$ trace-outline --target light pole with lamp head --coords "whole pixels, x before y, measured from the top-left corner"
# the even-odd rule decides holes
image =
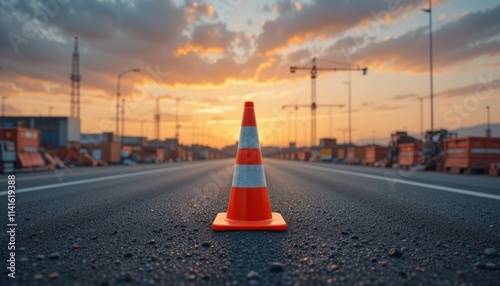
[[[429,38],[430,60],[430,103],[431,111],[430,109],[431,117],[431,132],[435,131],[434,130],[434,126],[433,101],[433,55],[432,34],[432,0],[429,0],[429,8],[427,9],[422,9],[420,10],[429,14]]]
[[[117,138],[119,134],[119,112],[120,104],[119,100],[120,96],[120,81],[123,76],[130,72],[140,72],[140,69],[138,68],[133,68],[135,69],[130,69],[123,72],[118,75],[117,84],[117,93],[116,112],[116,134]]]
[[[491,137],[490,119],[490,106],[486,106],[487,112],[487,122],[486,137]]]
[[[424,139],[423,124],[423,97],[420,97],[416,99],[420,101],[420,131],[422,141]]]

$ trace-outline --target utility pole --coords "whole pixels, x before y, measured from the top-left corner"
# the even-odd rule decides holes
[[[296,118],[295,119],[297,125],[297,112],[298,108],[310,108],[310,105],[306,104],[288,104],[282,106],[282,110],[284,110],[287,108],[295,108],[295,114]],[[333,107],[343,108],[342,107],[346,106],[342,104],[321,104],[319,105],[315,105],[315,109],[321,107],[322,107],[330,108],[330,112],[331,111]],[[295,138],[297,135],[298,134],[295,134]],[[297,140],[297,139],[298,138],[294,139]]]
[[[5,95],[3,95],[2,98],[2,117],[6,116],[5,115],[5,103],[4,101],[9,97]],[[3,124],[2,125],[3,127]]]
[[[311,112],[311,146],[313,147],[316,142],[316,106],[317,108],[316,101],[316,79],[318,71],[349,71],[353,70],[358,71],[362,71],[363,75],[366,75],[368,69],[366,67],[362,68],[358,67],[316,67],[316,58],[313,58],[310,63],[303,67],[291,66],[289,71],[294,74],[296,70],[305,70],[310,71],[311,79],[311,106],[310,104]]]
[[[155,123],[155,136],[157,141],[159,142],[160,140],[160,112],[159,97],[157,97],[156,100],[156,108],[154,117]]]
[[[420,97],[416,99],[420,101],[420,127],[421,139],[424,140],[423,123],[423,97]]]
[[[430,64],[430,105],[431,111],[430,109],[431,117],[431,132],[435,131],[434,130],[434,115],[433,110],[434,112],[433,103],[433,54],[432,33],[432,0],[429,0],[429,8],[427,9],[420,9],[424,12],[428,13],[429,15],[429,36]]]
[[[298,118],[297,120],[298,114],[298,107],[295,107],[295,134],[294,134],[296,146],[298,146],[297,138],[298,124]]]
[[[121,133],[122,137],[125,136],[125,110],[126,106],[125,103],[126,103],[126,99],[124,97],[122,100],[122,108],[121,112],[122,120],[122,128]]]
[[[176,119],[175,117],[176,121],[175,132],[175,137],[179,143],[179,127],[180,129],[179,120],[179,116],[178,112],[179,108],[179,101],[183,98],[177,97],[176,98]]]
[[[132,69],[130,69],[123,72],[118,75],[117,82],[117,92],[116,111],[116,136],[119,136],[119,109],[120,87],[120,81],[123,76],[130,72],[140,72],[140,69],[136,68]]]
[[[352,128],[351,109],[351,73],[349,69],[348,76],[348,82],[345,82],[343,83],[348,85],[348,119],[349,137],[349,144],[353,143],[352,142]]]
[[[290,118],[290,114],[291,113],[287,112],[287,136],[288,144],[292,141],[290,141],[291,139],[291,131]]]
[[[490,106],[486,106],[487,112],[487,122],[486,137],[491,137],[490,119]]]
[[[141,123],[141,137],[144,137],[143,132],[143,128],[144,122],[147,120],[142,120]]]
[[[304,146],[307,146],[307,123],[305,122],[303,122],[304,134]]]
[[[3,139],[5,124],[5,101],[8,97],[9,96],[3,95],[2,98],[2,123],[1,121],[2,125],[2,131],[1,135],[2,135],[1,139]]]
[[[192,131],[192,141],[191,145],[194,145],[195,144],[196,130],[196,120],[193,120]]]

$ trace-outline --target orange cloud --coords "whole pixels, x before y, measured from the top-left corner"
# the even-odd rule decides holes
[[[224,50],[222,48],[218,47],[205,47],[197,45],[192,45],[190,42],[182,47],[178,47],[175,52],[175,56],[178,57],[185,55],[186,55],[191,52],[202,54],[206,56],[213,54],[224,54]]]

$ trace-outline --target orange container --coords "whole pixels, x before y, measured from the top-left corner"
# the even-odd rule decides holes
[[[32,153],[39,152],[40,144],[41,140],[40,131],[38,130],[21,127],[7,127],[5,128],[0,128],[0,140],[11,141],[15,143],[16,151],[19,152],[25,152]]]
[[[444,167],[446,171],[460,172],[464,171],[469,173],[475,170],[479,170],[485,172],[490,169],[491,164],[494,163],[500,162],[500,137],[465,137],[463,138],[458,138],[446,139],[444,143],[445,157]]]
[[[347,149],[347,154],[348,164],[362,164],[364,160],[365,156],[365,148],[363,147],[352,147]]]
[[[302,161],[309,161],[309,160],[311,157],[311,151],[300,151],[299,154],[299,160]]]
[[[420,162],[421,161],[422,151],[422,144],[413,142],[414,143],[408,143],[400,144],[398,147],[398,153],[399,151],[398,159],[398,163],[400,167],[407,168]]]
[[[339,159],[343,159],[346,158],[346,149],[338,149],[338,157]]]
[[[365,164],[368,165],[372,165],[376,162],[386,158],[388,152],[388,148],[387,147],[373,146],[367,146],[365,149]]]

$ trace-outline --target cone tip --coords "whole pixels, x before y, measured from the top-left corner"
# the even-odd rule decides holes
[[[249,108],[253,108],[254,106],[253,102],[249,101],[247,101],[246,103],[245,101],[244,107],[247,108],[248,107]]]

